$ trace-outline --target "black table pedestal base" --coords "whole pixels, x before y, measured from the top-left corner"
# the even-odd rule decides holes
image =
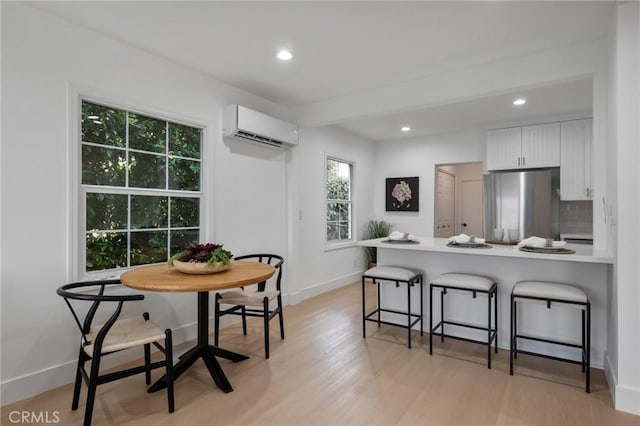
[[[209,319],[208,292],[198,292],[198,341],[197,345],[180,356],[178,362],[173,369],[173,377],[174,381],[181,375],[197,360],[201,358],[207,367],[214,382],[223,392],[228,393],[234,391],[216,358],[221,357],[236,362],[243,361],[250,357],[213,346],[208,344],[208,325]],[[166,388],[166,374],[150,387],[147,392],[151,393]]]
[[[209,345],[199,345],[180,356],[180,360],[174,367],[173,371],[175,380],[181,375],[196,361],[201,357],[207,368],[211,376],[216,384],[223,392],[228,393],[234,391],[216,358],[216,356],[228,359],[234,362],[242,361],[249,358],[247,356]],[[164,376],[151,386],[147,391],[150,393],[166,388],[166,376]]]

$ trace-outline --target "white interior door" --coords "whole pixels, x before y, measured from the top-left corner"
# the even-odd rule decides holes
[[[435,237],[445,238],[454,235],[455,232],[454,223],[455,189],[455,180],[454,176],[441,170],[437,170],[436,198],[435,229],[434,233]]]
[[[483,218],[483,184],[482,180],[468,180],[461,183],[461,218],[462,232],[466,234],[481,237],[483,236],[482,226]]]

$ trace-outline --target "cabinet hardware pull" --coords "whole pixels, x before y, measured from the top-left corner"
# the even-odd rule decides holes
[[[523,156],[522,159],[522,166],[525,166],[526,157]]]
[[[519,156],[518,159],[518,166],[520,166],[521,160]]]

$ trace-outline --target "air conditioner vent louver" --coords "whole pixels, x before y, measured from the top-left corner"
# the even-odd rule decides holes
[[[279,148],[284,149],[290,148],[298,144],[298,127],[294,124],[283,121],[238,105],[227,105],[223,111],[223,136],[233,139],[247,141]]]
[[[246,132],[242,131],[239,130],[236,134],[236,136],[250,140],[268,144],[279,147],[282,146],[282,142],[251,133]]]

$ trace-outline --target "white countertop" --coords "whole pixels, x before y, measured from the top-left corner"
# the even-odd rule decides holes
[[[471,255],[513,257],[524,259],[546,260],[576,262],[613,264],[613,257],[605,251],[594,250],[592,245],[568,244],[564,247],[574,250],[576,254],[555,254],[533,253],[520,251],[516,246],[498,245],[492,245],[492,248],[456,248],[447,246],[448,239],[444,238],[424,237],[415,237],[419,243],[387,243],[383,242],[386,238],[359,241],[357,245],[365,247],[374,247],[399,250],[428,251]]]

